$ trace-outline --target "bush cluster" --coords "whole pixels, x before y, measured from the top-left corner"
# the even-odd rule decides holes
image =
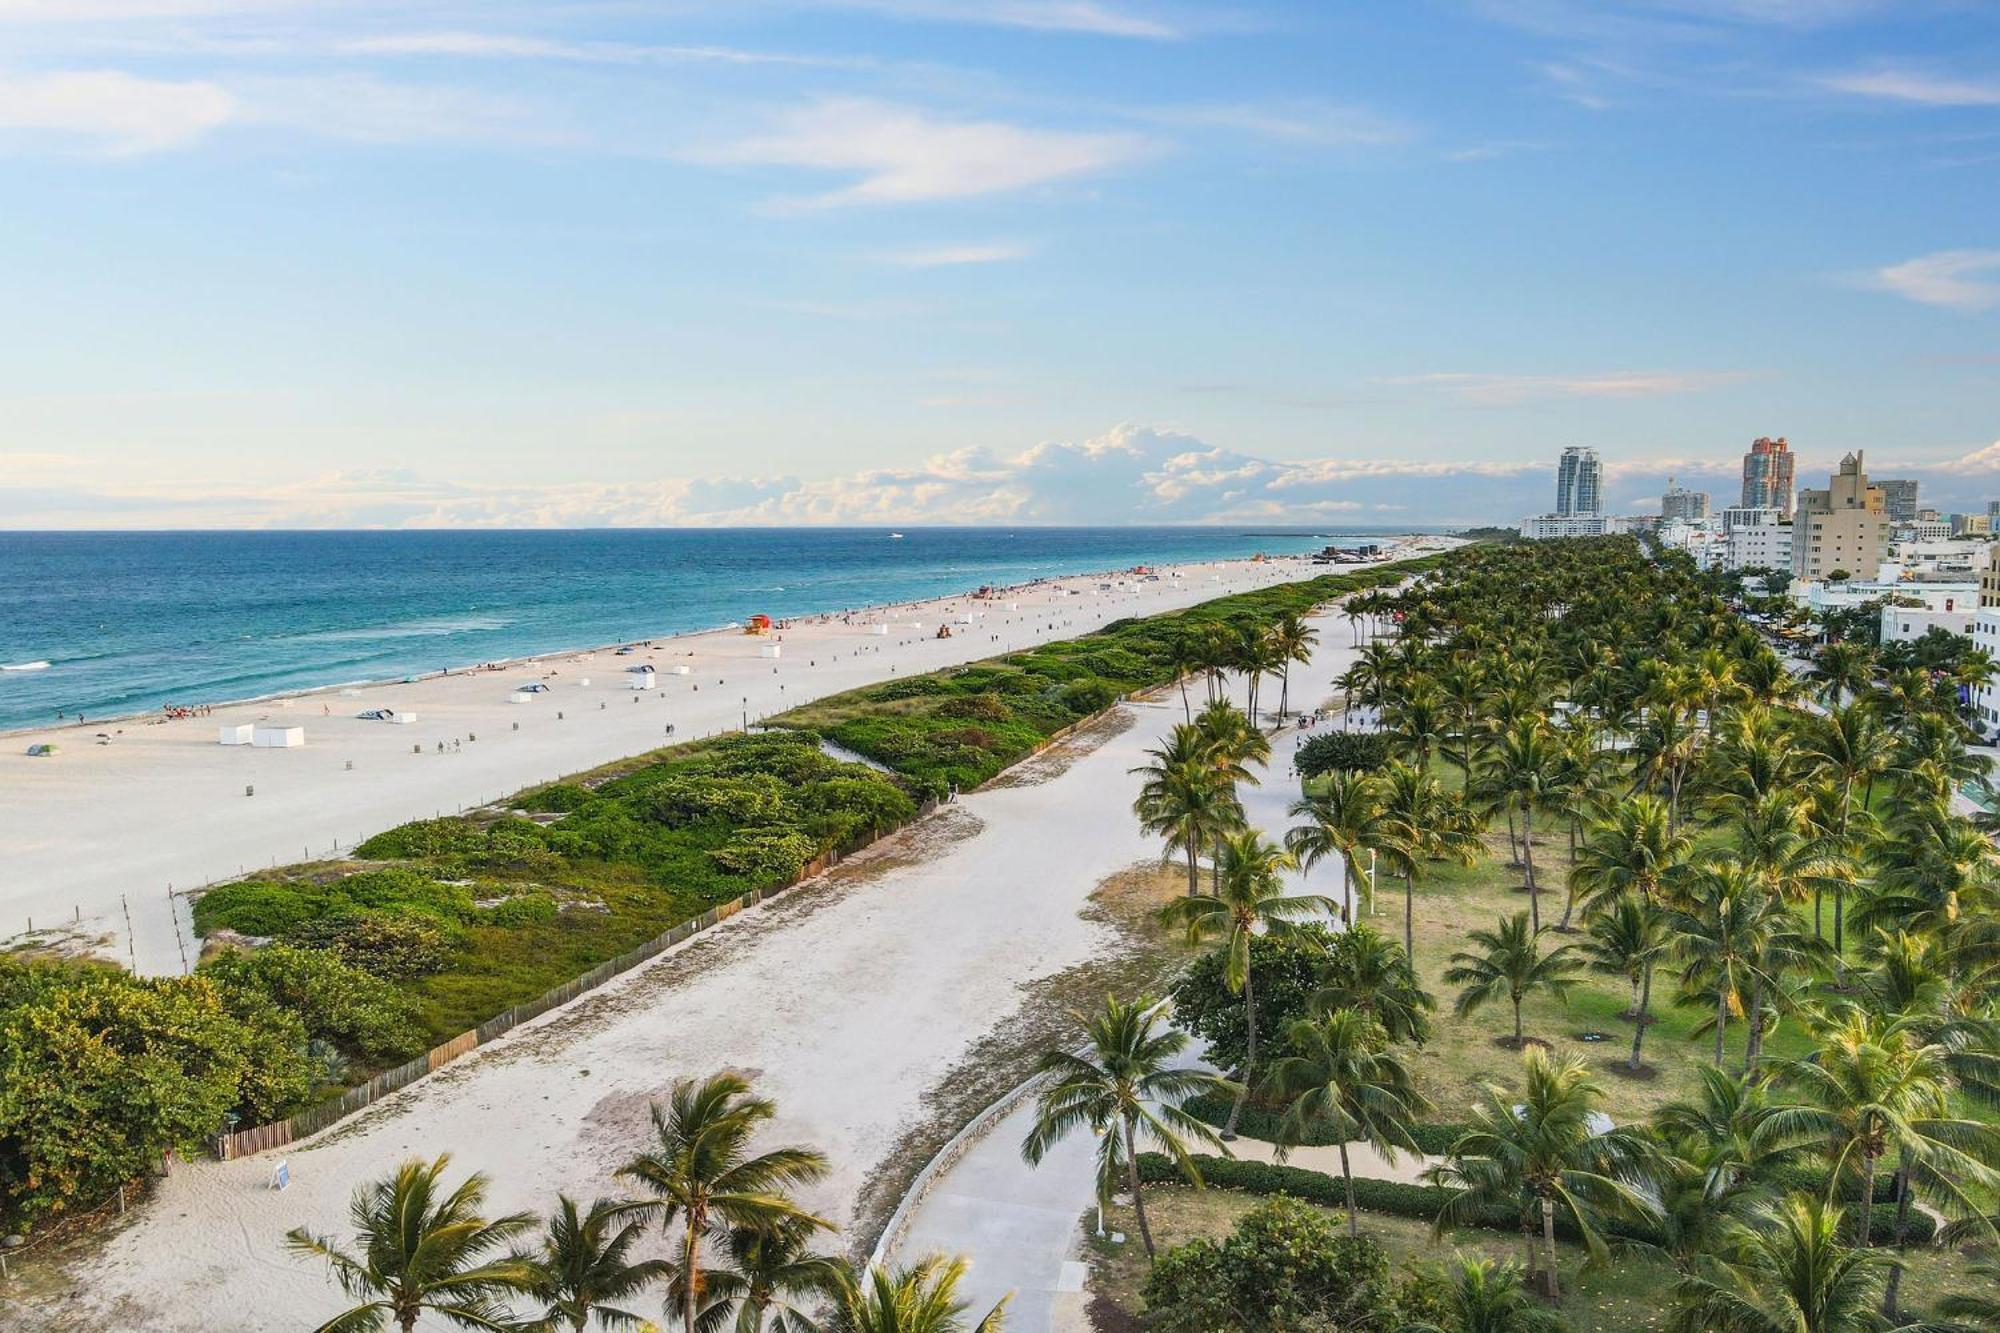
[[[1301,777],[1312,778],[1331,772],[1373,772],[1383,767],[1391,757],[1391,735],[1383,732],[1330,731],[1312,737],[1298,747],[1294,763]]]

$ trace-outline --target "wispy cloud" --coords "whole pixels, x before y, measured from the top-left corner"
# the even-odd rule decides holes
[[[8,132],[51,134],[112,155],[136,155],[184,146],[236,117],[240,109],[238,99],[212,82],[153,80],[114,70],[53,72],[0,80],[0,144]]]
[[[1932,107],[2000,107],[2000,78],[1967,78],[1908,68],[1885,68],[1870,71],[1831,75],[1817,80],[1820,86],[1838,92],[1878,99]]]
[[[1153,156],[1160,149],[1151,139],[1131,133],[1049,130],[1003,122],[946,119],[921,109],[861,99],[834,99],[780,113],[771,130],[700,154],[711,162],[795,167],[859,177],[851,186],[792,202],[813,207],[929,201],[1009,192],[1070,178],[1095,174]]]
[[[409,145],[457,143],[547,146],[580,142],[581,133],[557,121],[547,109],[517,97],[439,84],[390,81],[364,74],[251,77],[232,85],[243,96],[243,122],[356,142]]]
[[[1403,142],[1415,136],[1412,127],[1365,109],[1310,99],[1263,103],[1198,104],[1152,108],[1133,113],[1137,119],[1170,127],[1235,131],[1270,140],[1310,146],[1373,146]]]
[[[1888,292],[1924,304],[1969,311],[1982,311],[2000,304],[2000,250],[1958,249],[1933,253],[1883,267],[1860,281],[1861,285]]]
[[[574,63],[618,65],[697,63],[852,68],[868,68],[873,62],[858,58],[754,50],[712,45],[666,45],[610,41],[574,42],[520,34],[458,30],[382,34],[343,41],[335,48],[344,54],[506,60],[538,60]]]
[[[1484,405],[1503,406],[1548,399],[1577,398],[1642,398],[1693,392],[1752,377],[1753,371],[1621,371],[1594,375],[1566,376],[1447,372],[1437,372],[1391,379],[1392,384],[1435,389]]]
[[[1020,242],[992,242],[988,243],[927,246],[887,252],[879,257],[883,262],[900,267],[920,269],[1001,263],[1026,258],[1030,253],[1030,248]]]
[[[1183,25],[1164,15],[1159,6],[1105,3],[1094,0],[818,0],[822,6],[863,10],[907,19],[1168,41],[1185,35]]]

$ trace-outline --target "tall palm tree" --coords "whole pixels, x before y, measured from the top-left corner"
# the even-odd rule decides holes
[[[1408,1069],[1388,1048],[1387,1035],[1368,1013],[1350,1009],[1295,1021],[1287,1030],[1289,1048],[1296,1053],[1273,1065],[1266,1085],[1270,1092],[1288,1103],[1278,1131],[1277,1158],[1282,1163],[1287,1149],[1316,1135],[1331,1135],[1337,1142],[1345,1188],[1350,1236],[1359,1236],[1358,1216],[1348,1144],[1351,1139],[1368,1143],[1393,1165],[1397,1149],[1419,1151],[1406,1125],[1429,1110],[1429,1103],[1415,1089]]]
[[[1645,1028],[1652,1021],[1648,1012],[1651,975],[1668,950],[1670,938],[1658,910],[1636,895],[1623,895],[1590,919],[1587,936],[1577,947],[1578,956],[1589,971],[1600,975],[1621,977],[1629,983],[1631,997],[1627,1014],[1636,1029],[1627,1067],[1635,1072],[1643,1068],[1641,1054]]]
[[[771,1228],[738,1228],[731,1231],[725,1244],[729,1265],[707,1272],[708,1304],[697,1319],[703,1333],[821,1333],[821,1323],[812,1311],[823,1304],[838,1304],[853,1277],[847,1264],[837,1257],[813,1253],[809,1248],[817,1227],[796,1221]]]
[[[1369,773],[1336,771],[1323,775],[1318,789],[1292,804],[1288,812],[1293,819],[1304,821],[1286,831],[1284,844],[1305,871],[1329,856],[1338,856],[1341,863],[1341,920],[1351,924],[1355,918],[1356,858],[1376,831],[1381,812],[1380,783]]]
[[[1169,903],[1160,912],[1163,923],[1183,927],[1191,945],[1220,936],[1223,941],[1225,983],[1243,998],[1246,1027],[1246,1052],[1242,1079],[1246,1089],[1233,1106],[1224,1129],[1224,1140],[1233,1138],[1249,1085],[1255,1079],[1258,1042],[1251,943],[1259,932],[1282,937],[1300,923],[1337,911],[1331,900],[1315,894],[1285,895],[1281,872],[1297,864],[1293,856],[1252,829],[1227,837],[1218,850],[1222,871],[1217,895],[1212,898],[1182,898]]]
[[[1469,1128],[1454,1144],[1446,1161],[1428,1169],[1426,1180],[1455,1190],[1433,1222],[1434,1238],[1486,1205],[1505,1204],[1518,1208],[1529,1272],[1544,1259],[1543,1286],[1548,1297],[1559,1297],[1554,1230],[1558,1216],[1566,1217],[1579,1233],[1593,1263],[1607,1258],[1608,1248],[1596,1224],[1601,1215],[1646,1218],[1655,1207],[1630,1182],[1633,1164],[1644,1154],[1638,1141],[1625,1130],[1594,1134],[1591,1122],[1602,1094],[1580,1059],[1554,1059],[1536,1047],[1525,1053],[1522,1086],[1516,1091],[1494,1084],[1484,1085]],[[1539,1256],[1534,1242],[1538,1221],[1544,1248]]]
[[[537,1277],[534,1265],[513,1253],[495,1254],[534,1226],[534,1218],[523,1212],[492,1219],[482,1215],[488,1179],[475,1172],[447,1194],[441,1181],[451,1159],[447,1153],[429,1162],[407,1160],[392,1176],[361,1187],[349,1207],[356,1249],[349,1251],[334,1240],[299,1227],[287,1233],[286,1246],[296,1254],[325,1260],[344,1294],[363,1301],[320,1326],[318,1333],[376,1333],[392,1323],[403,1333],[414,1333],[419,1318],[430,1313],[460,1327],[479,1330],[511,1330],[515,1320],[500,1301],[506,1294],[528,1290]]]
[[[1875,664],[1873,652],[1864,644],[1852,642],[1836,642],[1822,646],[1806,676],[1813,682],[1822,702],[1837,707],[1865,693],[1873,678]]]
[[[1421,987],[1400,944],[1365,924],[1357,922],[1337,934],[1328,946],[1309,1005],[1315,1014],[1350,1009],[1368,1014],[1382,1027],[1391,1041],[1423,1045],[1430,1037],[1429,1013],[1435,1009],[1435,999]]]
[[[958,1288],[968,1268],[964,1257],[929,1256],[910,1266],[891,1270],[876,1267],[845,1283],[830,1324],[832,1333],[998,1333],[1004,1326],[1005,1297],[973,1324],[965,1319],[971,1304],[959,1297]]]
[[[1562,1001],[1577,982],[1578,963],[1567,943],[1544,954],[1539,943],[1543,930],[1531,927],[1526,912],[1499,919],[1495,929],[1475,929],[1468,936],[1481,950],[1453,952],[1443,978],[1447,983],[1464,985],[1454,1005],[1454,1013],[1467,1017],[1486,1004],[1505,996],[1511,1003],[1514,1021],[1513,1045],[1518,1049],[1525,1045],[1521,1007],[1527,995],[1542,990]]]
[[[1098,1137],[1096,1196],[1102,1206],[1123,1186],[1131,1192],[1141,1237],[1149,1259],[1156,1253],[1145,1210],[1138,1160],[1141,1141],[1152,1142],[1171,1156],[1188,1179],[1199,1185],[1201,1177],[1187,1142],[1221,1146],[1213,1128],[1181,1109],[1181,1103],[1203,1093],[1240,1091],[1236,1085],[1202,1070],[1168,1066],[1188,1045],[1187,1035],[1165,1023],[1160,1002],[1147,995],[1126,1003],[1108,995],[1103,1010],[1094,1016],[1071,1011],[1090,1041],[1086,1055],[1058,1049],[1044,1054],[1037,1069],[1053,1083],[1038,1095],[1036,1122],[1021,1146],[1024,1160],[1038,1166],[1053,1145],[1078,1128],[1087,1128]]]
[[[1281,678],[1281,690],[1278,718],[1282,722],[1287,715],[1289,695],[1289,670],[1292,663],[1304,664],[1309,663],[1318,640],[1317,631],[1295,613],[1287,613],[1281,616],[1270,632],[1269,641],[1274,654],[1278,661]]]
[[[1865,1248],[1871,1244],[1871,1217],[1878,1166],[1891,1151],[1904,1155],[1913,1167],[1913,1179],[1949,1210],[1964,1216],[1980,1216],[1979,1195],[2000,1182],[2000,1126],[1949,1114],[1948,1103],[1953,1086],[1946,1048],[1924,1039],[1922,1027],[1911,1019],[1873,1014],[1850,1004],[1815,1031],[1818,1048],[1811,1056],[1778,1062],[1773,1075],[1803,1101],[1771,1112],[1777,1132],[1816,1135],[1832,1152],[1836,1175],[1859,1179],[1862,1203],[1856,1214],[1856,1243]]]
[[[1875,1306],[1885,1278],[1880,1253],[1847,1246],[1840,1239],[1843,1211],[1818,1197],[1795,1195],[1759,1208],[1747,1222],[1731,1228],[1721,1254],[1676,1285],[1673,1327],[1679,1333],[1883,1333],[1893,1326],[1878,1316]]]
[[[1189,897],[1199,892],[1198,857],[1204,849],[1216,845],[1225,831],[1241,823],[1242,814],[1231,777],[1215,763],[1206,738],[1190,724],[1177,725],[1164,745],[1148,751],[1149,764],[1130,770],[1144,780],[1132,807],[1146,833],[1164,837],[1163,860],[1185,856]]]
[[[1511,804],[1509,810],[1518,810],[1522,821],[1521,846],[1525,865],[1531,918],[1536,929],[1540,930],[1539,893],[1533,854],[1534,819],[1537,813],[1545,810],[1553,799],[1559,754],[1558,748],[1546,725],[1535,719],[1521,719],[1494,738],[1481,774],[1482,781]]]
[[[571,1197],[559,1194],[557,1209],[547,1220],[540,1253],[534,1259],[535,1276],[528,1292],[546,1307],[539,1328],[551,1331],[567,1326],[574,1333],[585,1333],[594,1319],[603,1328],[650,1328],[647,1318],[609,1303],[622,1302],[672,1273],[672,1265],[662,1259],[635,1260],[631,1253],[643,1235],[653,1205],[601,1198],[582,1211]]]
[[[1768,993],[1776,989],[1775,979],[1764,970],[1764,960],[1774,934],[1789,919],[1789,911],[1750,868],[1726,856],[1704,866],[1688,883],[1684,898],[1666,911],[1665,922],[1684,965],[1681,976],[1684,995],[1690,1002],[1713,999],[1713,1016],[1695,1031],[1698,1035],[1713,1025],[1714,1063],[1719,1067],[1724,1060],[1727,1026],[1748,1013],[1747,999],[1753,991]]]
[[[1850,835],[1856,786],[1884,772],[1892,757],[1892,744],[1871,706],[1864,701],[1833,707],[1806,732],[1804,751],[1810,764],[1839,794],[1831,834],[1843,845]],[[1844,894],[1836,883],[1834,925],[1834,947],[1837,955],[1844,954]],[[1821,929],[1821,897],[1815,894],[1814,931]]]
[[[1167,643],[1165,664],[1172,673],[1183,701],[1185,722],[1192,723],[1192,714],[1187,687],[1188,677],[1199,673],[1205,668],[1206,658],[1201,640],[1192,632],[1181,630],[1170,637]]]
[[[1398,752],[1413,761],[1419,770],[1427,771],[1432,756],[1449,738],[1449,727],[1443,695],[1426,679],[1418,678],[1396,692],[1384,708],[1383,726],[1391,736]]]
[[[683,1226],[674,1269],[685,1333],[696,1333],[697,1317],[705,1301],[704,1242],[725,1242],[733,1228],[772,1229],[789,1224],[830,1228],[785,1195],[786,1188],[822,1179],[829,1168],[824,1154],[804,1147],[782,1147],[752,1156],[749,1143],[759,1128],[777,1115],[773,1102],[751,1094],[746,1079],[732,1073],[719,1073],[704,1080],[686,1079],[676,1084],[665,1107],[656,1102],[651,1109],[656,1144],[624,1165],[617,1174],[640,1184],[657,1196],[662,1227]]]
[[[1516,1263],[1457,1253],[1437,1274],[1448,1322],[1443,1325],[1428,1323],[1404,1324],[1397,1333],[1567,1333],[1571,1326],[1559,1313],[1537,1302],[1523,1285],[1523,1269]]]
[[[1382,805],[1371,848],[1387,861],[1405,884],[1404,949],[1414,966],[1414,886],[1431,857],[1450,858],[1468,866],[1475,862],[1479,839],[1462,799],[1447,797],[1437,780],[1408,765],[1393,762],[1382,771]]]

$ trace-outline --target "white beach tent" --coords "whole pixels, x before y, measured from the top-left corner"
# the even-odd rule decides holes
[[[254,728],[252,724],[224,724],[219,729],[219,744],[226,746],[243,746],[252,744]]]
[[[258,726],[253,729],[251,743],[255,748],[297,748],[305,745],[305,729],[301,726]]]
[[[651,690],[656,688],[657,675],[651,672],[632,675],[629,679],[629,685],[632,690],[639,691]]]
[[[776,659],[781,657],[782,651],[782,645],[771,643],[760,646],[760,657],[768,659]]]

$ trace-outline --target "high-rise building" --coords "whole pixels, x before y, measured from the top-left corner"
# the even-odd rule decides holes
[[[1989,527],[2000,531],[2000,500],[1991,500],[1987,502],[1986,511],[1989,522]]]
[[[1602,466],[1596,450],[1588,447],[1572,446],[1564,449],[1559,462],[1557,486],[1556,516],[1593,515],[1601,512],[1601,494]]]
[[[1743,459],[1741,508],[1778,508],[1787,519],[1793,518],[1795,511],[1794,480],[1795,460],[1784,437],[1756,439]]]
[[[1889,526],[1881,490],[1868,482],[1863,456],[1859,451],[1844,456],[1827,489],[1807,489],[1799,494],[1791,554],[1793,575],[1809,580],[1822,580],[1837,570],[1862,581],[1876,578],[1886,551]]]
[[[1919,510],[1918,495],[1918,482],[1913,479],[1881,479],[1872,483],[1883,492],[1886,514],[1892,523],[1915,522]]]
[[[1695,524],[1702,523],[1708,517],[1710,498],[1706,492],[1694,491],[1679,487],[1670,475],[1667,487],[1662,496],[1661,522],[1668,523],[1677,521]]]

